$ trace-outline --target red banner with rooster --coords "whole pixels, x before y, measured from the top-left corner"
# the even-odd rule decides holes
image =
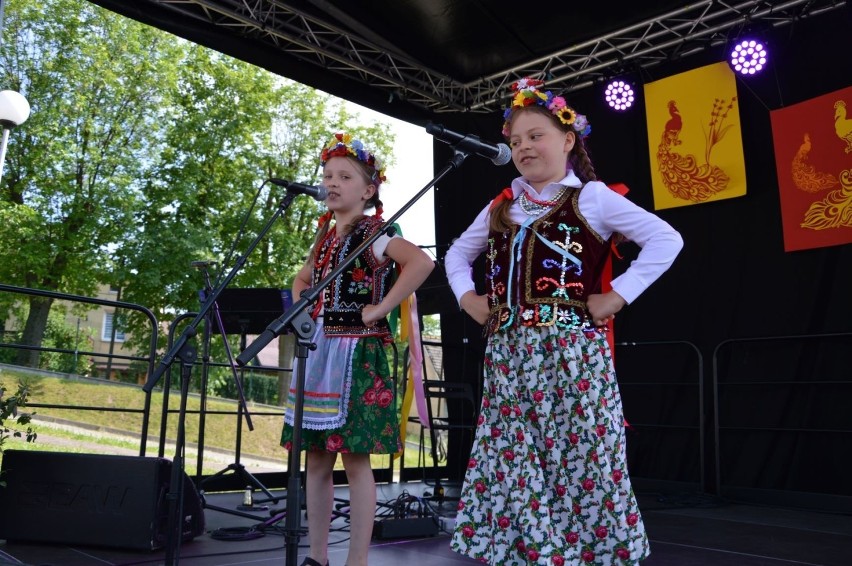
[[[696,69],[644,85],[654,201],[656,210],[708,202],[746,195],[746,179],[735,77],[727,63],[721,62]]]
[[[782,218],[785,252],[852,243],[852,109],[852,86],[771,112],[771,118]]]

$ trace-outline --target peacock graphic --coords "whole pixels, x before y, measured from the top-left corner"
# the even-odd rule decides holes
[[[839,187],[826,193],[823,198],[812,203],[804,215],[801,227],[814,230],[821,230],[841,228],[852,228],[852,169],[844,169],[839,174]],[[844,150],[846,154],[852,153],[852,119],[847,118],[846,103],[843,99],[834,102],[834,129],[837,136],[845,145]],[[835,181],[830,188],[838,184],[838,178],[821,172],[824,183],[830,178]],[[797,179],[795,168],[793,179],[797,187],[802,188],[799,184],[802,178]],[[805,141],[807,145],[806,151],[810,151],[809,138],[805,133]],[[797,157],[803,152],[801,147]],[[797,163],[794,158],[794,168]]]
[[[711,152],[714,146],[720,142],[732,125],[724,125],[724,121],[735,104],[736,96],[727,104],[724,99],[715,99],[708,130],[705,134],[705,147],[704,164],[698,165],[696,157],[690,154],[682,155],[672,150],[681,143],[680,136],[683,126],[683,119],[674,100],[667,102],[670,119],[666,122],[657,153],[657,164],[664,184],[673,196],[695,202],[703,202],[726,188],[731,178],[719,167],[710,163]]]
[[[810,193],[816,193],[826,189],[833,188],[839,184],[838,180],[833,174],[817,171],[813,166],[808,163],[808,156],[812,148],[811,139],[809,134],[805,132],[803,142],[793,159],[791,165],[791,175],[794,185],[801,190]]]
[[[816,230],[822,230],[836,228],[852,228],[852,169],[842,170],[839,176],[841,188],[830,191],[822,200],[812,203],[805,213],[801,227]]]

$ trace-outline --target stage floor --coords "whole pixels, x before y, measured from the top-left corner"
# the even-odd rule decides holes
[[[795,565],[848,566],[852,560],[852,516],[738,504],[695,494],[667,495],[640,493],[638,497],[651,544],[652,555],[642,566],[772,566]],[[57,566],[112,566],[185,564],[195,566],[299,566],[286,564],[286,555],[283,519],[260,530],[250,528],[269,521],[271,511],[259,509],[248,513],[252,518],[232,514],[242,502],[242,493],[205,495],[205,533],[191,540],[183,542],[168,555],[165,549],[145,551],[39,542],[7,541],[0,546],[0,565]],[[401,564],[436,565],[478,564],[449,550],[449,533],[440,531],[436,536],[373,540],[370,555],[370,566],[397,566]],[[404,500],[413,501],[432,490],[429,486],[419,483],[381,485],[377,486],[378,514],[390,512],[382,503],[391,504]],[[348,543],[348,526],[344,517],[333,520],[329,557],[331,566],[343,566]],[[439,521],[447,532],[453,527],[453,503],[434,506],[440,514]],[[299,564],[306,553],[307,539],[303,536],[299,550]],[[348,497],[348,489],[339,486],[335,495],[343,501]],[[286,507],[286,500],[268,504],[273,510]],[[272,492],[277,497],[284,497],[284,492]]]

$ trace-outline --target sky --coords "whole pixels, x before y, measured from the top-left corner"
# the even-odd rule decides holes
[[[430,182],[434,176],[433,165],[432,136],[426,133],[425,128],[405,122],[348,101],[343,101],[351,111],[360,117],[359,121],[366,123],[374,121],[390,124],[390,129],[395,135],[394,153],[395,163],[386,170],[387,181],[382,184],[380,196],[384,206],[383,216],[386,220],[396,213]],[[397,220],[404,238],[419,246],[435,246],[434,217],[434,187],[432,187]],[[424,250],[434,257],[433,248]]]

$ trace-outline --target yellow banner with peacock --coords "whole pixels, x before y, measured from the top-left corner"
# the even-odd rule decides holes
[[[720,62],[646,84],[644,89],[654,203],[657,210],[702,203],[742,196],[746,194],[746,177],[735,76],[726,62]]]

